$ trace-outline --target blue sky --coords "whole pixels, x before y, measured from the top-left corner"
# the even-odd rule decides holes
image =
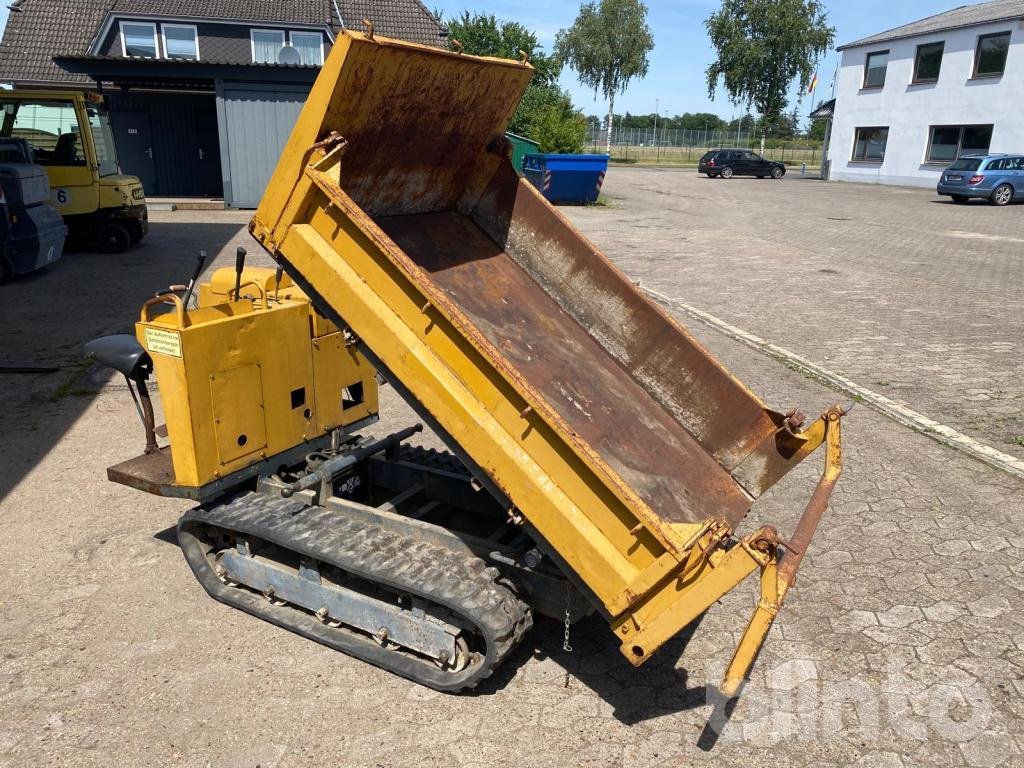
[[[713,102],[708,99],[704,73],[713,58],[703,21],[720,6],[719,0],[647,0],[649,21],[655,40],[648,77],[631,83],[626,93],[616,100],[616,112],[654,113],[657,99],[659,112],[664,115],[708,111],[730,119],[741,111],[731,105],[724,93],[717,94]],[[837,45],[966,4],[970,0],[859,0],[855,2],[827,2],[830,22],[837,30]],[[548,51],[558,30],[572,24],[579,6],[579,0],[426,0],[427,6],[453,16],[464,10],[492,12],[500,17],[515,20],[534,30]],[[604,114],[608,108],[601,101],[595,102],[592,92],[580,86],[572,73],[567,70],[562,74],[562,84],[569,89],[575,103],[588,114]],[[839,56],[832,52],[821,61],[819,69],[820,84],[815,96],[827,96]],[[806,115],[814,106],[806,98],[800,112]]]
[[[740,113],[721,92],[714,101],[708,99],[703,73],[713,57],[702,21],[719,6],[719,0],[647,0],[650,26],[656,39],[649,74],[644,80],[633,82],[625,94],[617,99],[616,112],[654,113],[657,99],[659,113],[666,115],[708,111],[730,118]],[[966,0],[859,0],[855,3],[834,1],[828,4],[830,23],[837,28],[837,45],[965,4]],[[572,24],[579,6],[579,0],[425,0],[429,8],[454,16],[464,10],[491,12],[500,17],[518,21],[535,31],[549,52],[557,31]],[[607,105],[594,100],[593,93],[581,87],[568,69],[561,79],[579,107],[589,114],[604,114]],[[838,58],[834,51],[822,60],[819,69],[820,84],[816,97],[827,96]],[[8,12],[4,0],[0,0],[0,26],[6,25]],[[814,107],[806,98],[800,113],[805,114]]]

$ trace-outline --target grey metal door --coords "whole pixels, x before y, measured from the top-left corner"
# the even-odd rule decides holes
[[[308,94],[308,86],[252,85],[226,85],[218,92],[218,108],[220,112],[221,145],[224,150],[222,159],[225,181],[225,200],[227,205],[236,208],[256,208],[261,198]]]
[[[161,194],[156,172],[149,114],[142,111],[112,111],[110,115],[119,164],[124,173],[136,176],[140,179],[147,194],[156,195]]]

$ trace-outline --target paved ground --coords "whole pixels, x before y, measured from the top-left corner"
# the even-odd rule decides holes
[[[1024,202],[1000,209],[979,202],[960,207],[928,190],[848,184],[827,185],[795,174],[778,183],[755,179],[711,180],[691,172],[615,169],[606,190],[616,208],[570,210],[573,219],[630,273],[642,277],[644,283],[806,357],[1006,453],[1024,457],[1024,249]]]
[[[561,650],[560,627],[543,621],[499,674],[472,696],[437,695],[223,607],[202,594],[173,542],[173,525],[184,504],[147,497],[104,482],[104,468],[141,448],[140,429],[124,389],[73,365],[82,340],[125,325],[152,289],[181,279],[199,246],[231,259],[244,214],[158,214],[151,242],[124,257],[75,256],[43,275],[2,288],[0,365],[41,361],[63,365],[59,374],[1,377],[0,540],[0,766],[74,765],[79,766],[609,766],[699,765],[1024,766],[1024,485],[862,408],[847,419],[847,470],[798,584],[759,661],[757,673],[734,711],[722,712],[712,689],[751,608],[752,591],[731,595],[709,614],[689,643],[678,639],[638,671],[623,662],[603,622],[591,619],[573,629],[571,656]],[[989,355],[992,340],[1016,344],[1013,327],[1020,322],[1019,256],[1001,240],[947,238],[956,245],[944,258],[923,251],[913,259],[941,265],[913,276],[897,245],[869,264],[865,218],[910,222],[926,210],[922,238],[940,243],[937,226],[1011,237],[1022,210],[940,208],[923,192],[818,185],[808,181],[706,183],[689,174],[615,170],[607,187],[616,207],[569,211],[631,276],[857,378],[906,382],[898,396],[934,417],[945,406],[991,425],[990,401],[960,399],[944,377],[964,362],[925,350],[924,338],[975,354],[979,390],[1009,387],[1021,350]],[[837,397],[813,382],[707,329],[695,333],[769,403],[816,412]],[[754,519],[791,527],[814,482],[817,464],[807,463],[756,505]],[[941,305],[989,318],[991,334],[943,319]],[[413,418],[385,389],[382,431]],[[969,288],[952,291],[958,269],[956,247],[970,254]],[[858,329],[860,352],[832,345]],[[756,250],[741,244],[755,224],[764,224]],[[709,230],[716,216],[733,227],[723,240]],[[899,359],[906,378],[896,379],[887,367]],[[992,301],[970,299],[983,286]],[[914,322],[901,313],[921,308]]]

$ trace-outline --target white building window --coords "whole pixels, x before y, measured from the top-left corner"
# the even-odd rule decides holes
[[[882,88],[885,82],[889,52],[889,50],[867,53],[865,65],[865,70],[863,84],[863,89]]]
[[[155,23],[121,21],[120,26],[120,32],[122,47],[122,54],[127,57],[158,58],[157,29]]]
[[[163,24],[162,29],[164,44],[164,53],[166,58],[173,59],[199,60],[198,35],[197,29],[194,25],[171,24]]]
[[[324,57],[323,44],[323,35],[319,32],[293,32],[290,35],[291,46],[301,55],[301,64],[319,66],[323,64]]]
[[[265,64],[274,64],[278,63],[280,51],[285,45],[285,32],[280,30],[270,30],[252,29],[251,33],[252,63]]]
[[[938,42],[919,45],[916,49],[915,64],[913,84],[926,83],[933,83],[938,81],[940,73],[944,51],[944,42]]]
[[[865,127],[856,129],[854,145],[852,156],[852,161],[880,163],[884,161],[889,127]]]
[[[988,154],[990,147],[993,129],[993,125],[974,125],[970,126],[931,126],[926,163],[947,164],[965,155]]]
[[[977,78],[1000,77],[1004,73],[1009,49],[1011,32],[1000,33],[980,36],[978,40],[973,77]]]

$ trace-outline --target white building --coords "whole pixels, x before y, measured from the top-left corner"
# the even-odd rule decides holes
[[[962,7],[841,46],[842,57],[837,83],[835,112],[828,153],[831,180],[927,186],[935,186],[942,170],[959,155],[989,152],[1024,152],[1024,0],[998,0]]]

